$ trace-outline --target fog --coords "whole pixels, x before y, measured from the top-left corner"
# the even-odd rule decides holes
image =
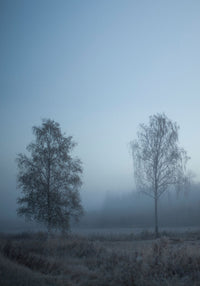
[[[126,192],[116,195],[108,193],[104,200],[101,207],[95,210],[88,210],[78,225],[82,227],[97,227],[101,228],[118,227],[141,228],[154,227],[154,200],[144,194],[133,191]],[[193,183],[190,187],[182,191],[178,192],[174,190],[168,191],[159,199],[158,208],[159,225],[162,227],[181,227],[200,226],[199,220],[200,214],[200,183]]]
[[[96,201],[91,199],[84,207],[85,211],[84,216],[80,219],[79,223],[72,222],[72,229],[80,228],[80,230],[86,229],[90,229],[95,231],[103,229],[114,229],[117,231],[124,228],[132,230],[140,228],[143,229],[153,228],[154,224],[154,200],[146,195],[136,191],[137,190],[127,191],[118,191],[119,192],[110,191],[103,195],[105,196],[96,196]],[[160,199],[158,205],[158,216],[159,226],[162,228],[168,228],[172,227],[181,228],[200,227],[199,216],[200,218],[200,183],[193,183],[187,189],[177,192],[174,190],[170,190],[163,194]],[[20,231],[31,231],[44,230],[43,226],[33,222],[27,222],[22,218],[17,218],[16,213],[16,202],[12,201],[9,201],[10,205],[9,209],[5,207],[2,202],[1,207],[1,216],[0,225],[1,231],[13,232]],[[3,203],[7,203],[5,199]]]
[[[133,174],[133,164],[129,146],[130,141],[136,137],[139,124],[148,122],[149,116],[158,112],[163,112],[180,126],[179,142],[191,158],[187,168],[196,174],[196,182],[186,193],[182,192],[178,196],[172,191],[162,197],[158,207],[160,225],[199,225],[198,216],[200,169],[199,147],[200,143],[199,123],[200,89],[199,81],[200,73],[200,39],[199,35],[200,23],[199,11],[200,1],[176,1],[103,1],[55,1],[45,0],[41,1],[3,0],[0,4],[0,34],[1,38],[0,71],[0,218],[0,231],[6,228],[24,227],[24,219],[19,219],[16,214],[17,205],[16,201],[20,194],[16,180],[18,171],[15,160],[18,153],[26,153],[26,147],[33,139],[32,126],[40,126],[42,118],[51,118],[60,124],[62,132],[72,136],[77,144],[73,155],[81,159],[83,166],[82,186],[80,192],[85,214],[79,223],[80,227],[88,227],[135,226],[146,227],[153,224],[154,207],[151,199],[138,193],[135,188]]]

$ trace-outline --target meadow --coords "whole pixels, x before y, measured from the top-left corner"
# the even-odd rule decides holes
[[[0,285],[5,286],[41,286],[49,285],[60,286],[112,286],[116,285],[137,286],[166,286],[200,285],[200,231],[192,232],[178,233],[162,232],[160,238],[155,240],[152,232],[146,231],[136,234],[94,234],[85,236],[70,234],[64,237],[57,235],[53,235],[50,239],[44,232],[33,233],[9,234],[1,234],[0,239]]]

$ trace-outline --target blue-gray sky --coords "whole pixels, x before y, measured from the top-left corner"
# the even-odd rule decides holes
[[[50,118],[60,123],[63,132],[74,137],[78,144],[74,154],[79,156],[83,162],[84,169],[82,195],[84,203],[98,205],[108,191],[115,192],[131,190],[134,184],[131,157],[128,146],[129,142],[136,137],[138,124],[148,122],[148,116],[158,112],[165,112],[168,117],[180,125],[180,143],[188,152],[191,157],[189,167],[200,179],[200,156],[199,152],[200,140],[199,122],[200,108],[200,1],[171,0],[167,1],[89,0],[54,1],[50,0],[0,0],[0,126],[1,130],[0,145],[0,205],[2,212],[9,209],[14,212],[16,197],[20,194],[16,189],[16,153],[25,152],[25,148],[33,138],[31,129],[33,125],[41,125],[41,118]]]

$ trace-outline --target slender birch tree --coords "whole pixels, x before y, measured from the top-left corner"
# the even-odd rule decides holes
[[[82,165],[80,160],[71,156],[71,152],[76,145],[71,136],[67,137],[61,133],[60,125],[52,120],[48,119],[42,121],[42,126],[37,127],[33,126],[33,133],[35,136],[35,141],[34,141],[28,145],[27,150],[31,155],[19,154],[17,158],[18,168],[18,186],[22,192],[22,196],[18,200],[19,207],[18,210],[18,214],[24,216],[29,219],[45,224],[48,230],[48,233],[51,233],[52,228],[60,229],[65,232],[69,227],[71,218],[75,217],[77,220],[83,211],[80,200],[79,189],[82,183],[81,181]]]
[[[166,191],[175,187],[180,188],[186,181],[186,164],[189,158],[185,150],[178,145],[178,136],[179,126],[174,122],[167,118],[166,114],[157,114],[149,117],[149,125],[140,124],[138,133],[137,134],[137,140],[131,141],[131,146],[133,158],[134,174],[136,185],[139,191],[149,196],[154,200],[155,212],[155,236],[158,237],[158,201],[161,195]]]

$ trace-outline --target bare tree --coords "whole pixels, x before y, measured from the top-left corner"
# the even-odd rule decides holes
[[[139,190],[140,191],[154,199],[155,207],[155,236],[158,237],[158,201],[161,195],[167,190],[173,187],[177,187],[180,188],[186,181],[185,173],[187,160],[189,159],[184,149],[179,147],[178,142],[178,134],[179,126],[174,122],[167,118],[166,114],[157,114],[149,117],[149,125],[140,124],[138,133],[137,134],[137,140],[131,142],[131,146],[134,166],[134,174],[136,185]]]
[[[82,172],[81,160],[72,158],[70,154],[76,144],[73,141],[71,136],[67,137],[63,134],[61,132],[59,124],[50,119],[46,120],[43,120],[41,127],[33,127],[33,132],[36,140],[28,145],[27,150],[31,153],[30,157],[20,153],[17,158],[18,168],[18,185],[22,192],[23,196],[18,199],[19,208],[18,209],[18,214],[23,215],[29,219],[44,223],[48,229],[48,233],[50,233],[52,228],[62,229],[64,231],[68,229],[71,216],[72,217],[79,218],[83,211],[80,200],[79,192],[79,188],[82,184],[80,176]]]

